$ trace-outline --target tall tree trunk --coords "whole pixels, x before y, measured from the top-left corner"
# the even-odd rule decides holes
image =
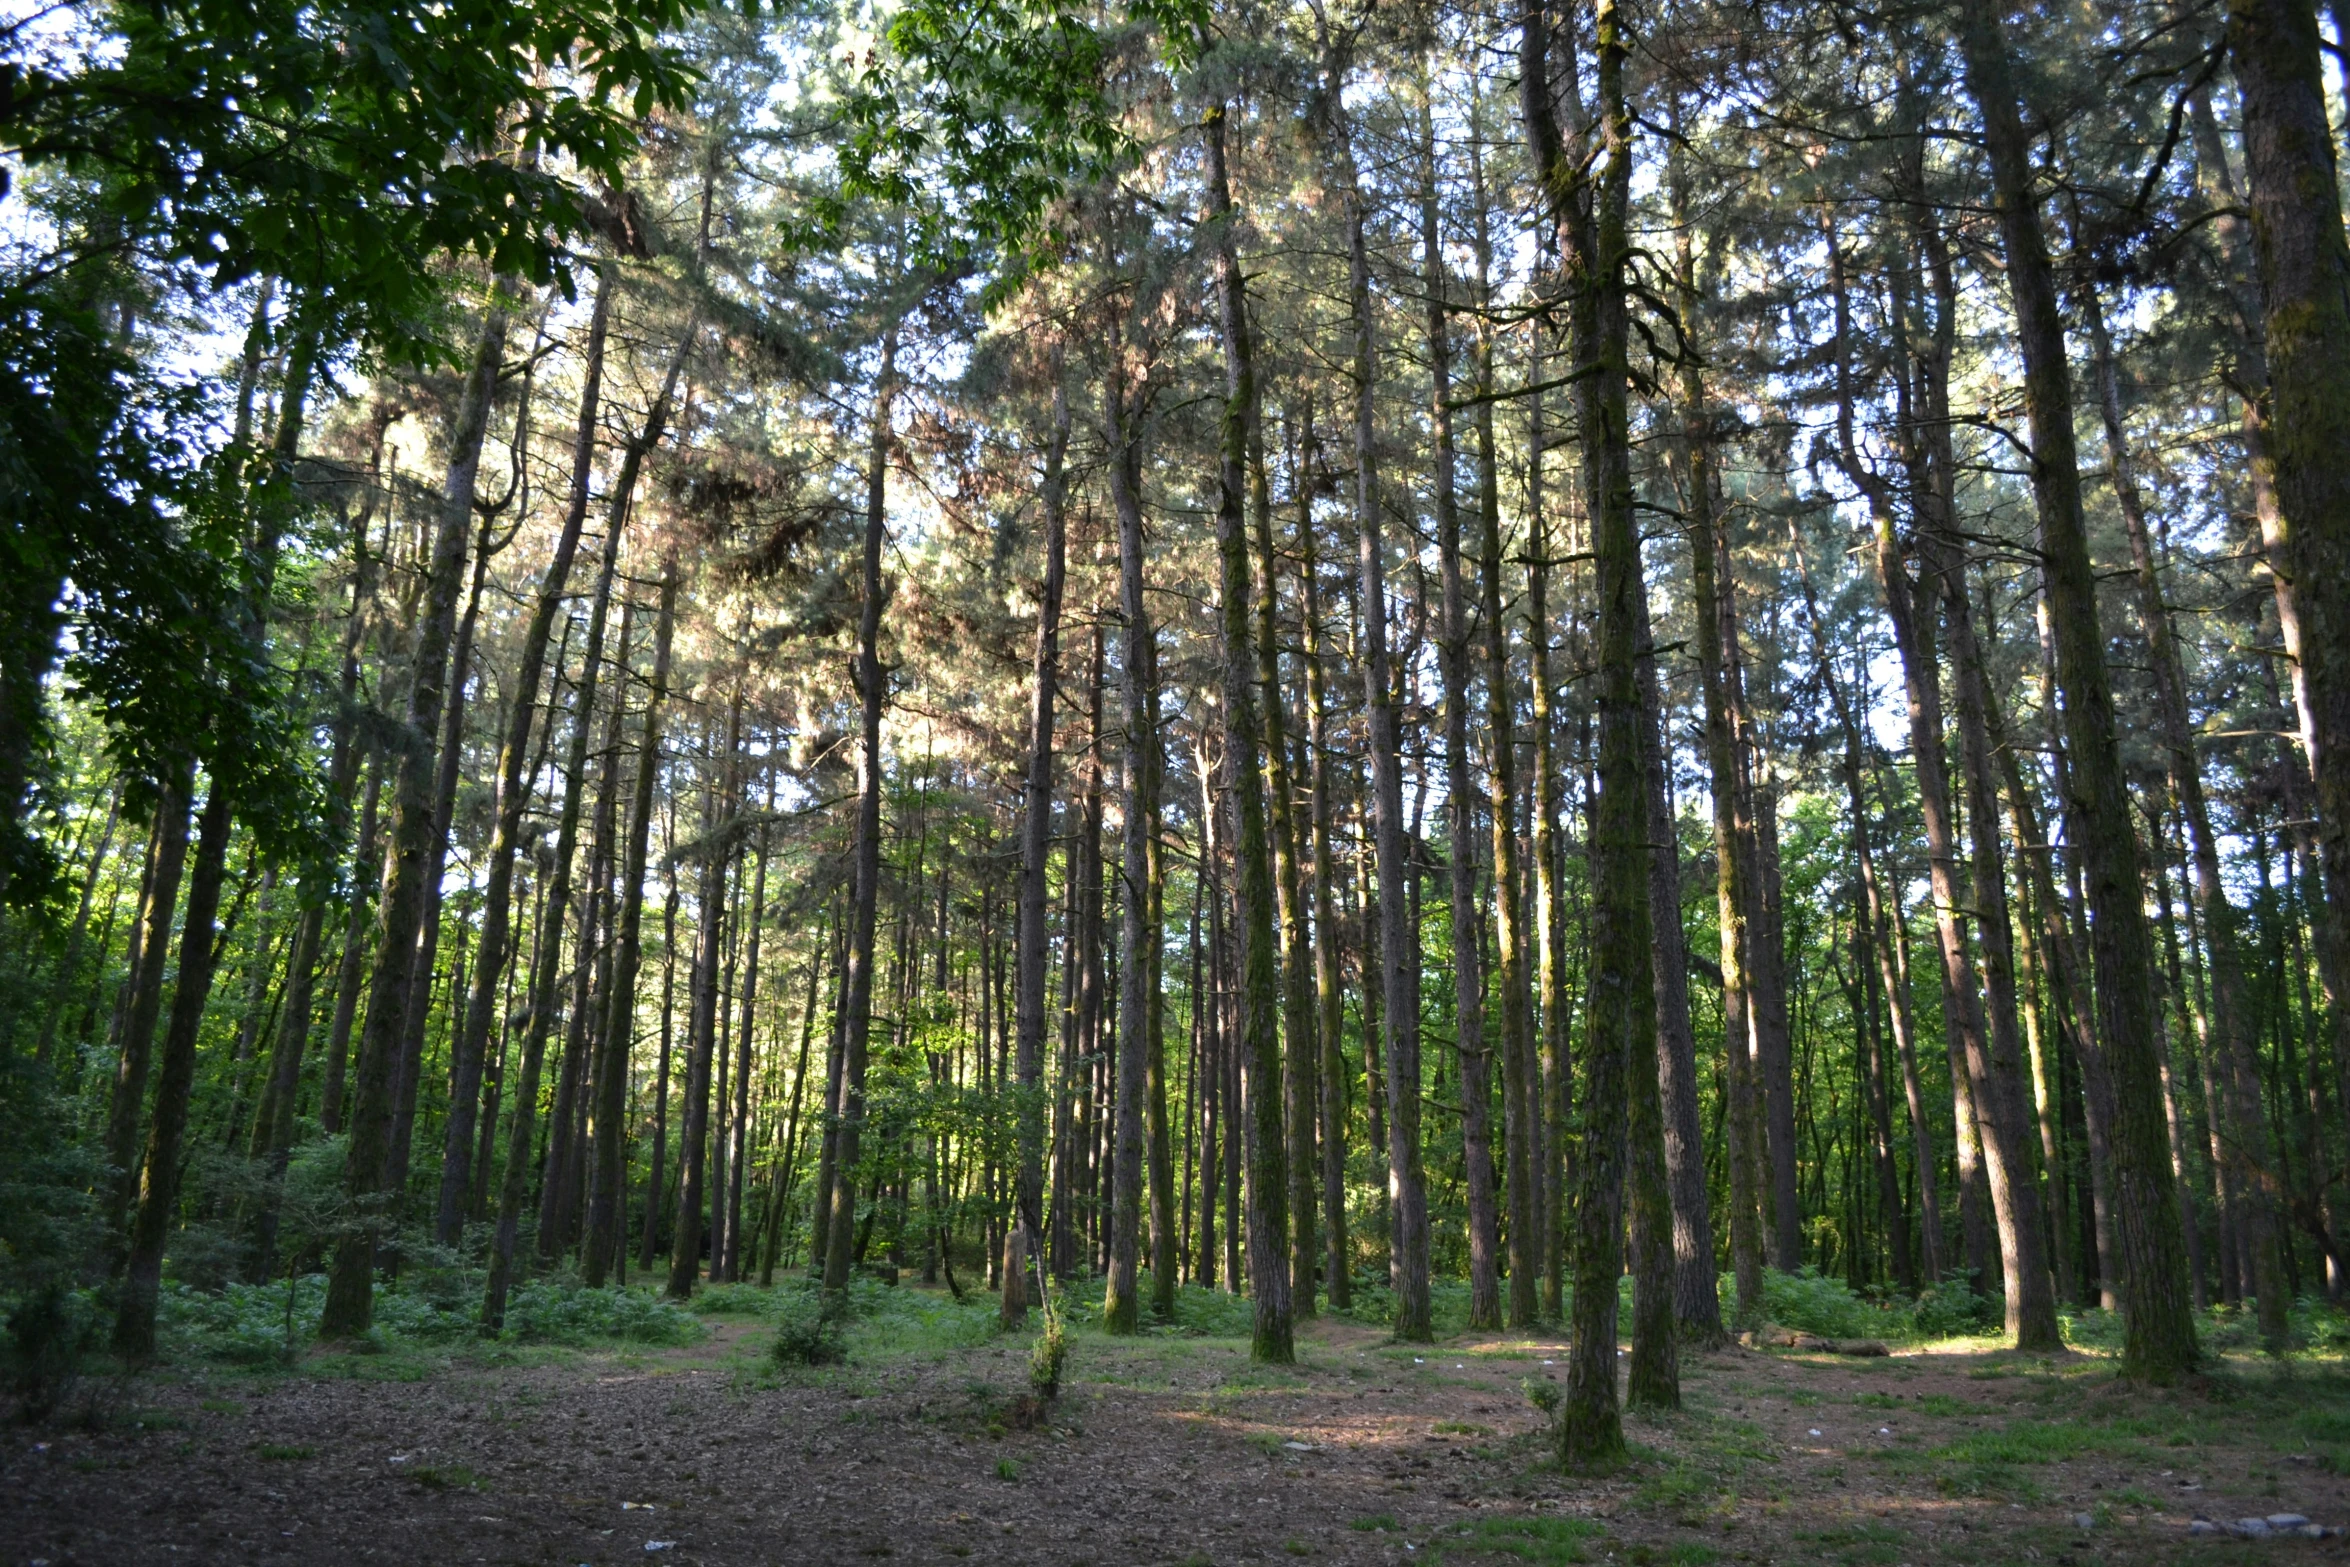
[[[557,822],[553,864],[539,919],[522,1058],[518,1072],[484,1298],[482,1326],[493,1335],[502,1328],[526,1192],[545,1049],[554,1022],[580,822],[585,799],[607,622],[623,530],[617,514],[605,537],[597,582],[593,593],[580,676],[576,684],[571,735],[564,771],[565,791]],[[623,706],[624,691],[617,691],[614,707]]]
[[[1152,735],[1153,789],[1146,847],[1146,884],[1150,908],[1145,927],[1153,933],[1147,952],[1149,964],[1144,1109],[1150,1229],[1149,1237],[1153,1286],[1150,1310],[1162,1321],[1172,1321],[1176,1303],[1177,1257],[1172,1150],[1169,1132],[1165,1038],[1164,930],[1165,926],[1165,851],[1161,793],[1165,777],[1159,680],[1154,647],[1149,685],[1149,728]]]
[[[746,917],[748,923],[736,1069],[726,1201],[725,1256],[721,1282],[738,1282],[742,1272],[744,1186],[749,1158],[750,1082],[755,1059],[755,1021],[759,974],[761,938],[768,860],[768,832],[762,827],[758,840],[751,894]]]
[[[1994,783],[1987,680],[1970,613],[1962,554],[1937,525],[1921,542],[1940,584],[1953,659],[1968,821],[1973,833],[1972,890],[1988,1005],[1988,1054],[1968,1053],[1967,1068],[1981,1125],[1988,1180],[1999,1228],[2007,1328],[2019,1349],[2052,1350],[2063,1347],[2046,1245],[2046,1224],[2029,1148],[2030,1113],[2022,1086],[2012,927],[2008,912],[1997,787]]]
[[[409,985],[427,897],[425,871],[441,828],[432,811],[437,772],[434,739],[442,712],[444,671],[453,630],[481,454],[504,352],[508,318],[503,304],[493,300],[484,319],[449,442],[449,459],[405,716],[407,745],[397,760],[390,839],[376,924],[376,950],[360,1044],[343,1188],[354,1215],[335,1245],[320,1333],[329,1338],[357,1338],[372,1325],[373,1268],[385,1216],[398,1195],[383,1189],[391,1154],[398,1056],[406,1031]]]
[[[1565,901],[1559,838],[1563,799],[1556,754],[1550,655],[1552,631],[1548,598],[1550,542],[1543,479],[1543,454],[1546,434],[1541,393],[1530,394],[1527,480],[1529,525],[1526,615],[1528,634],[1536,798],[1532,833],[1539,940],[1541,1123],[1539,1184],[1543,1278],[1543,1319],[1557,1321],[1564,1311],[1567,1117],[1571,1100],[1569,1041],[1570,1010]],[[1543,328],[1537,323],[1529,377],[1541,383]],[[1710,1251],[1704,1263],[1708,1298],[1718,1293]]]
[[[1965,0],[1958,26],[1969,86],[1982,111],[2025,381],[2031,470],[2064,706],[2071,778],[2082,819],[2081,857],[2088,880],[2099,1024],[2117,1090],[2113,1150],[2124,1257],[2125,1371],[2142,1377],[2166,1378],[2198,1360],[2175,1180],[2170,1166],[2161,1095],[2161,1040],[2138,848],[2130,815],[2081,497],[2069,363],[2002,19],[1992,0]],[[2321,355],[2335,362],[2320,374],[2350,375],[2350,319],[2336,287],[2332,308],[2346,330]],[[2328,183],[2324,204],[2333,214],[2328,253],[2343,256],[2338,203]],[[2318,96],[2322,163],[2330,179],[2331,149]],[[2350,772],[2345,772],[2341,805],[2350,806]],[[2341,444],[2328,436],[2326,463]],[[2350,651],[2350,628],[2337,641]]]
[[[1675,1322],[1683,1341],[1699,1348],[1717,1348],[1729,1338],[1721,1319],[1689,985],[1686,934],[1682,923],[1678,834],[1669,781],[1670,769],[1661,686],[1644,593],[1636,603],[1639,616],[1642,763],[1650,860],[1648,872],[1655,958],[1654,977],[1658,1064],[1666,1176],[1671,1198]],[[1497,604],[1489,619],[1498,625]]]
[[[2317,31],[2310,10],[2281,0],[2240,0],[2230,10],[2229,48],[2242,99],[2246,181],[2262,291],[2267,396],[2257,404],[2265,440],[2254,469],[2274,487],[2275,517],[2265,519],[2270,564],[2276,571],[2309,769],[2316,782],[2316,853],[2329,919],[2319,938],[2334,949],[2329,965],[2339,981],[2350,976],[2350,601],[2350,488],[2337,461],[2350,423],[2350,306],[2342,282],[2350,272]],[[2333,1044],[2338,1054],[2350,1057],[2350,1007],[2337,989]]]
[[[393,1112],[383,1181],[390,1200],[387,1220],[395,1228],[404,1217],[415,1119],[423,1076],[426,1026],[429,1018],[442,925],[442,890],[457,790],[461,775],[472,653],[491,549],[494,512],[484,508],[474,546],[469,591],[450,648],[437,757],[432,810],[433,830],[426,854],[424,895],[396,1068]]]
[[[713,839],[726,813],[727,779],[738,756],[740,704],[731,709],[722,765],[715,765],[705,781],[702,864],[696,906],[697,944],[690,988],[686,1079],[681,1107],[678,1196],[667,1293],[675,1301],[689,1298],[700,1274],[709,1189],[710,1119],[720,1013],[719,974],[724,960],[730,855]],[[844,1160],[840,1176],[849,1213],[854,1212],[852,1153]]]
[[[1319,1081],[1321,1174],[1326,1277],[1330,1306],[1339,1312],[1351,1308],[1351,1251],[1346,1206],[1347,1069],[1343,1049],[1343,1005],[1337,888],[1344,873],[1333,847],[1334,801],[1323,660],[1319,572],[1312,502],[1319,476],[1309,477],[1316,449],[1309,401],[1297,472],[1298,539],[1301,556],[1303,658],[1307,692],[1307,741],[1310,758],[1316,1030],[1321,1054]]]
[[[1493,851],[1496,960],[1494,981],[1499,990],[1506,1145],[1505,1171],[1508,1208],[1508,1326],[1523,1329],[1535,1322],[1543,1224],[1536,1180],[1538,1072],[1529,1007],[1525,885],[1517,826],[1518,782],[1514,703],[1502,582],[1501,504],[1495,431],[1492,329],[1492,240],[1482,152],[1483,97],[1473,99],[1469,148],[1475,216],[1474,244],[1480,317],[1475,350],[1478,397],[1475,415],[1480,598],[1484,633],[1489,741],[1488,804]],[[1686,977],[1675,963],[1672,974],[1682,988],[1684,1034],[1686,1030]]]
[[[612,981],[595,1068],[595,1088],[590,1120],[594,1164],[583,1266],[585,1284],[597,1289],[624,1251],[625,1175],[628,1140],[624,1119],[635,1018],[635,987],[640,965],[643,894],[655,785],[661,771],[661,725],[670,669],[679,570],[673,548],[664,560],[651,677],[640,742],[621,873]]]
[[[482,922],[469,1001],[453,1050],[451,1114],[446,1128],[435,1224],[436,1240],[455,1246],[462,1230],[464,1196],[471,1182],[471,1162],[483,1059],[508,961],[514,862],[530,792],[525,775],[548,646],[557,617],[563,612],[569,578],[587,512],[601,406],[601,381],[617,273],[610,263],[601,268],[583,354],[580,406],[571,458],[570,488],[565,513],[524,633],[513,681],[513,703],[499,756],[494,824],[488,850]]]
[[[1736,1285],[1735,1315],[1742,1324],[1759,1320],[1762,1309],[1762,1244],[1754,1146],[1757,1134],[1748,1019],[1747,949],[1752,905],[1750,835],[1740,807],[1746,796],[1728,695],[1730,647],[1736,637],[1737,619],[1729,560],[1715,520],[1712,437],[1700,366],[1683,365],[1682,413],[1687,484],[1683,500],[1689,519],[1694,628],[1702,694],[1713,821],[1726,1080],[1731,1252]],[[1684,274],[1683,298],[1692,299],[1695,286]]]
[[[1226,112],[1220,102],[1206,115],[1208,217],[1214,231],[1219,322],[1225,362],[1226,400],[1222,418],[1218,522],[1220,623],[1227,771],[1236,826],[1235,922],[1240,954],[1238,1055],[1247,1075],[1249,1268],[1253,1306],[1252,1359],[1283,1364],[1294,1361],[1292,1305],[1289,1278],[1287,1149],[1284,1140],[1279,982],[1273,932],[1274,904],[1250,620],[1251,590],[1244,499],[1249,444],[1258,409],[1256,380],[1225,160]]]
[[[1156,723],[1156,637],[1146,597],[1146,562],[1140,490],[1145,389],[1129,383],[1117,323],[1113,317],[1110,332],[1111,378],[1106,386],[1111,491],[1118,522],[1123,646],[1125,799],[1120,877],[1120,981],[1110,1244],[1103,1317],[1107,1332],[1130,1335],[1140,1330],[1138,1278],[1145,1156],[1145,1119],[1151,1015],[1158,1007],[1150,954],[1161,942],[1153,922],[1149,883],[1161,761]]]
[[[555,1263],[573,1242],[583,1186],[587,1108],[592,1095],[592,1052],[600,1038],[609,996],[612,876],[619,808],[635,603],[625,598],[616,649],[614,700],[606,717],[597,798],[587,858],[588,872],[579,931],[573,950],[572,1008],[568,1019],[543,1159],[536,1252],[541,1263]]]
[[[883,770],[881,723],[888,696],[888,678],[877,652],[885,593],[882,560],[887,528],[886,500],[900,325],[893,319],[884,335],[872,410],[861,577],[861,605],[853,678],[861,703],[858,790],[843,1001],[842,1060],[835,1170],[823,1279],[827,1292],[844,1299],[855,1250],[855,1194],[865,1110],[865,1080],[872,1025],[875,928],[878,898]]]
[[[676,875],[665,872],[666,894],[664,902],[662,943],[663,965],[659,1051],[654,1079],[655,1102],[643,1221],[638,1246],[638,1267],[649,1274],[656,1264],[663,1199],[674,1037],[675,937],[679,892]],[[669,803],[667,842],[674,843],[674,793]],[[771,1242],[767,1267],[771,1274],[773,1247]]]
[[[141,908],[133,932],[127,979],[128,1005],[122,1010],[116,1073],[111,1095],[105,1145],[108,1163],[115,1173],[114,1218],[127,1219],[137,1203],[140,1174],[141,1128],[179,891],[187,863],[194,782],[193,756],[180,759],[170,777],[158,780]]]
[[[294,1139],[301,1072],[311,1029],[316,981],[335,877],[304,874],[300,888],[301,912],[287,964],[287,991],[269,1066],[267,1086],[253,1130],[252,1156],[265,1161],[266,1187],[255,1235],[254,1280],[265,1280],[275,1272],[277,1233],[282,1210],[283,1178]],[[342,647],[339,710],[332,726],[333,741],[328,772],[329,833],[339,855],[350,827],[350,797],[363,757],[350,715],[356,711],[360,666],[359,651],[372,591],[372,572],[366,557],[365,539],[374,490],[353,529],[357,566]],[[387,417],[373,421],[378,468]]]
[[[1400,744],[1391,681],[1376,435],[1377,356],[1365,225],[1367,212],[1341,96],[1340,68],[1334,59],[1322,86],[1320,111],[1329,121],[1330,149],[1344,204],[1349,250],[1349,308],[1354,347],[1355,520],[1358,534],[1361,662],[1366,692],[1372,830],[1377,888],[1377,952],[1366,972],[1376,969],[1381,997],[1386,1103],[1391,1285],[1396,1298],[1394,1335],[1406,1343],[1431,1341],[1427,1204],[1420,1149],[1420,1059],[1418,973],[1412,957]]]
[[[1503,1324],[1498,1272],[1499,1225],[1490,1132],[1491,1062],[1485,1035],[1484,961],[1479,927],[1476,834],[1477,789],[1469,766],[1471,631],[1462,571],[1446,279],[1438,201],[1432,105],[1423,63],[1419,112],[1421,244],[1434,457],[1433,490],[1442,602],[1439,650],[1444,706],[1443,736],[1456,1051],[1459,1058],[1462,1149],[1466,1195],[1471,1330],[1499,1329]],[[1506,802],[1495,828],[1496,839],[1510,830]]]
[[[1252,416],[1250,442],[1250,513],[1261,590],[1254,605],[1256,671],[1261,693],[1270,828],[1280,945],[1285,1124],[1292,1311],[1303,1318],[1316,1314],[1316,1122],[1320,1060],[1314,980],[1302,885],[1297,798],[1287,706],[1280,674],[1278,562],[1273,547],[1270,494],[1260,409]]]
[[[179,969],[157,1074],[153,1113],[140,1173],[125,1270],[111,1342],[115,1353],[135,1362],[152,1356],[165,1248],[178,1211],[186,1133],[201,1025],[227,932],[215,925],[234,814],[236,767],[235,759],[217,755],[209,761],[207,798],[198,820],[196,849],[181,937]],[[282,529],[293,514],[292,466],[298,452],[317,345],[315,336],[304,335],[291,350],[279,423],[270,454],[271,468],[250,499],[256,522],[249,545],[253,576],[244,589],[240,629],[245,653],[259,662],[267,656],[265,637]]]
[[[1038,615],[1030,710],[1030,741],[1020,837],[1016,974],[1016,1045],[1018,1153],[1014,1214],[1007,1228],[999,1322],[1007,1329],[1018,1327],[1026,1315],[1030,1262],[1037,1258],[1042,1230],[1044,1115],[1042,1080],[1047,1010],[1046,977],[1050,938],[1046,910],[1051,839],[1054,727],[1057,693],[1060,616],[1066,571],[1066,485],[1064,465],[1071,424],[1058,344],[1052,354],[1053,422],[1046,450],[1043,484],[1045,566]]]
[[[1598,596],[1599,793],[1591,822],[1596,892],[1583,1124],[1588,1128],[1578,1196],[1573,1342],[1560,1434],[1562,1458],[1571,1465],[1612,1464],[1624,1451],[1617,1387],[1617,1279],[1622,1270],[1627,1164],[1632,1188],[1635,1315],[1628,1395],[1635,1404],[1679,1403],[1670,1206],[1665,1181],[1651,942],[1647,793],[1643,777],[1637,662],[1643,581],[1633,501],[1627,383],[1629,317],[1624,274],[1632,155],[1625,77],[1630,31],[1614,0],[1602,0],[1595,16],[1597,112],[1575,132],[1589,163],[1571,153],[1558,125],[1552,78],[1552,36],[1540,0],[1524,7],[1520,64],[1523,113],[1548,216],[1557,228],[1572,294],[1569,340],[1580,375],[1576,397]],[[1571,50],[1571,32],[1556,41]]]
[[[2086,283],[2074,291],[2091,343],[2109,475],[2130,547],[2142,631],[2147,639],[2172,793],[2186,825],[2195,899],[2202,921],[2210,973],[2213,1049],[2238,1135],[2226,1146],[2241,1201],[2239,1212],[2254,1259],[2262,1334],[2272,1351],[2283,1347],[2289,1328],[2282,1248],[2280,1194],[2274,1182],[2269,1128],[2261,1104],[2256,1066],[2246,1032],[2250,1024],[2236,914],[2222,884],[2218,850],[2193,739],[2183,673],[2132,462],[2113,347],[2096,288]]]
[[[1680,448],[1691,561],[1694,637],[1700,682],[1716,864],[1716,897],[1727,1102],[1725,1113],[1730,1195],[1730,1245],[1736,1288],[1735,1316],[1741,1324],[1760,1320],[1763,1273],[1756,1092],[1750,1042],[1748,957],[1754,901],[1750,794],[1739,758],[1735,699],[1738,616],[1729,552],[1717,515],[1719,482],[1715,469],[1713,419],[1700,361],[1691,353],[1680,364]],[[1676,225],[1676,283],[1685,323],[1694,324],[1702,307],[1688,209],[1688,172],[1676,146],[1668,167],[1668,190]]]
[[[153,1354],[164,1251],[176,1214],[198,1032],[223,941],[216,925],[229,836],[234,821],[231,788],[220,773],[211,773],[205,806],[198,814],[197,843],[181,935],[177,979],[156,1076],[153,1113],[138,1178],[124,1277],[119,1291],[112,1340],[113,1352],[133,1362],[143,1362]]]

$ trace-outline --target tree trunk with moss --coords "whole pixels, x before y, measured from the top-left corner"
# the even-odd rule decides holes
[[[2030,153],[1999,10],[1990,0],[1964,0],[1958,26],[1969,87],[1982,112],[2025,384],[2032,478],[2055,641],[2073,791],[2079,803],[2082,865],[2088,884],[2098,1021],[2116,1091],[2113,1159],[2124,1259],[2125,1370],[2134,1375],[2163,1379],[2192,1366],[2198,1358],[2175,1177],[2170,1164],[2163,1101],[2161,1028],[2139,853],[2119,748],[2119,728],[2101,632],[2074,437],[2074,403],[2063,325],[2037,204]],[[2325,346],[2323,374],[2350,389],[2350,311],[2341,294],[2343,269],[2338,263],[2321,289],[2343,333]],[[2336,424],[2311,451],[2328,487],[2345,486],[2336,462],[2350,424]],[[2326,246],[2337,262],[2345,254],[2328,141],[2321,155],[2332,228]],[[2257,49],[2240,26],[2236,38],[2240,72]],[[2269,0],[2276,13],[2308,22],[2308,12]],[[2339,418],[2350,421],[2350,394],[2332,403]],[[2306,66],[2314,83],[2316,55],[2312,25]],[[2324,137],[2323,97],[2317,94],[2319,136]],[[2350,632],[2345,632],[2340,657],[2350,662]],[[2337,804],[2350,808],[2350,787]]]
[[[1431,477],[1440,580],[1442,627],[1438,641],[1444,706],[1443,732],[1449,913],[1469,1269],[1469,1327],[1475,1331],[1501,1328],[1496,1190],[1490,1121],[1491,1055],[1485,1032],[1485,980],[1478,889],[1477,790],[1469,764],[1471,638],[1469,602],[1462,575],[1461,525],[1456,489],[1457,457],[1450,374],[1449,312],[1436,182],[1432,108],[1423,76],[1419,118],[1421,245],[1434,469]],[[1508,830],[1506,812],[1496,831]]]
[[[1227,742],[1224,760],[1236,826],[1234,906],[1240,961],[1238,1041],[1251,1134],[1248,1144],[1248,1249],[1253,1313],[1252,1359],[1278,1364],[1294,1361],[1292,1304],[1289,1285],[1288,1192],[1279,1028],[1280,1001],[1273,929],[1274,899],[1261,761],[1254,651],[1250,634],[1251,573],[1244,511],[1247,455],[1256,402],[1255,372],[1226,166],[1225,108],[1217,103],[1206,116],[1208,210],[1213,236],[1226,395],[1222,421],[1218,525],[1221,656]]]
[[[1635,1317],[1628,1397],[1637,1405],[1678,1404],[1677,1339],[1672,1310],[1670,1208],[1665,1184],[1650,924],[1648,819],[1641,753],[1637,658],[1643,584],[1631,473],[1627,367],[1629,326],[1625,265],[1632,154],[1625,76],[1630,42],[1628,21],[1613,0],[1602,0],[1595,18],[1596,109],[1576,140],[1597,139],[1589,158],[1573,156],[1557,124],[1551,85],[1553,40],[1541,5],[1523,10],[1521,89],[1536,171],[1559,232],[1571,293],[1570,342],[1580,378],[1576,396],[1597,591],[1598,798],[1592,828],[1595,882],[1591,994],[1582,1122],[1587,1129],[1578,1194],[1573,1343],[1561,1429],[1562,1459],[1570,1466],[1612,1465],[1625,1451],[1616,1381],[1618,1277],[1622,1270],[1625,1194],[1630,1185],[1633,1210]],[[1563,54],[1574,42],[1560,33]]]

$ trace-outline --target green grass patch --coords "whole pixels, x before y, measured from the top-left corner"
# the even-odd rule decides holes
[[[463,1465],[428,1465],[409,1470],[406,1477],[412,1482],[429,1491],[439,1492],[451,1490],[479,1490],[480,1483],[474,1471]]]
[[[1801,1554],[1813,1559],[1837,1563],[1844,1567],[1886,1567],[1904,1558],[1907,1539],[1899,1530],[1883,1524],[1864,1523],[1822,1531],[1798,1534],[1796,1538],[1813,1548]]]
[[[2092,1453],[2136,1456],[2141,1450],[2141,1443],[2108,1427],[2083,1423],[2019,1421],[1999,1430],[1974,1433],[1930,1451],[1935,1460],[2001,1465],[2050,1463]]]
[[[1509,1560],[1548,1566],[1592,1562],[1591,1544],[1605,1532],[1601,1524],[1586,1518],[1536,1517],[1486,1517],[1429,1541],[1427,1559],[1432,1563],[1459,1560]]]

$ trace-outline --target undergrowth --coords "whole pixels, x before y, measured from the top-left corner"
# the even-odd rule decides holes
[[[159,1311],[159,1328],[168,1356],[247,1366],[283,1364],[298,1358],[310,1346],[325,1291],[325,1277],[313,1274],[264,1285],[229,1283],[208,1291],[175,1281],[165,1284]],[[692,1315],[641,1288],[589,1289],[566,1277],[526,1282],[511,1293],[500,1344],[582,1347],[599,1344],[680,1345],[698,1341],[704,1329]],[[479,1340],[478,1291],[458,1291],[437,1271],[397,1285],[377,1284],[373,1327],[365,1347],[378,1351],[458,1345]]]

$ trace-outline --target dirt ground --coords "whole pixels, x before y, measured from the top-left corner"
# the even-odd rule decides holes
[[[2339,1366],[2233,1363],[2181,1388],[2149,1392],[2117,1384],[2107,1361],[1943,1349],[1864,1359],[1734,1349],[1684,1359],[1684,1411],[1629,1422],[1634,1461],[1608,1478],[1561,1476],[1524,1380],[1565,1375],[1557,1341],[1479,1336],[1408,1348],[1348,1322],[1305,1325],[1296,1370],[1250,1367],[1242,1342],[1073,1335],[1066,1388],[1043,1429],[1007,1429],[1006,1410],[1025,1382],[1026,1340],[861,1355],[839,1368],[776,1371],[766,1326],[727,1321],[690,1349],[558,1354],[515,1365],[445,1361],[413,1380],[370,1380],[320,1357],[284,1375],[159,1375],[111,1386],[71,1424],[0,1432],[0,1562],[121,1567],[149,1563],[860,1563],[868,1560],[1215,1567],[1244,1562],[1815,1562],[1864,1567],[1951,1562],[2350,1561],[2350,1539],[2245,1541],[2193,1535],[2189,1520],[2296,1512],[2322,1524],[2350,1525],[2350,1381]]]

